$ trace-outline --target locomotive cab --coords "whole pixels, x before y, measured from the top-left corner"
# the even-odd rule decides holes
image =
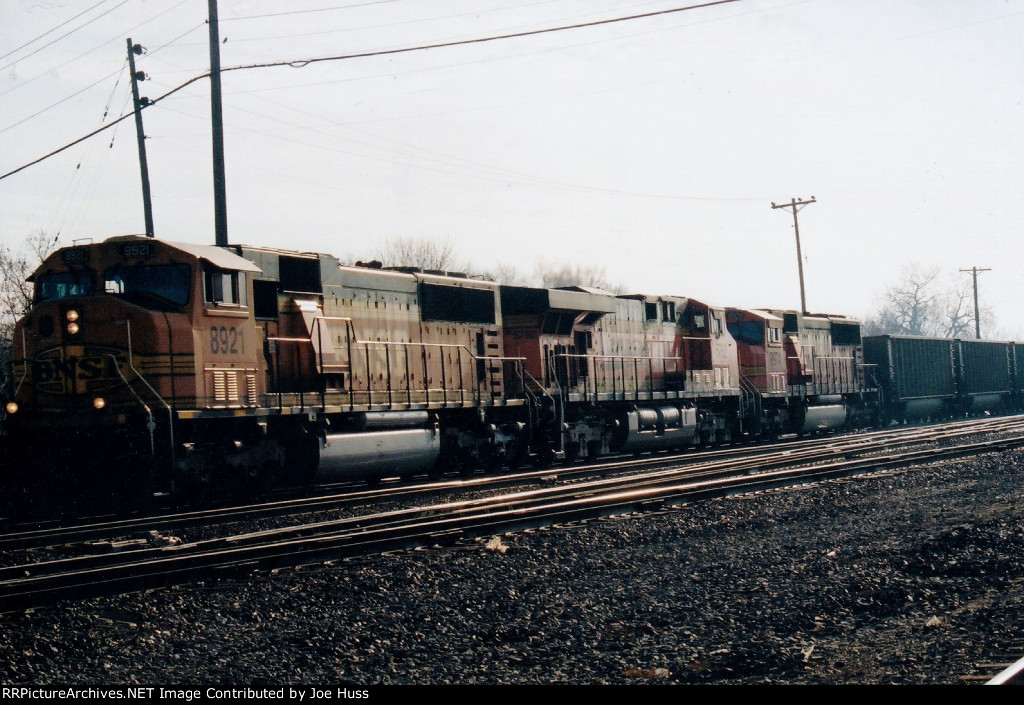
[[[237,368],[254,371],[259,347],[247,302],[252,290],[245,274],[259,269],[240,257],[216,247],[169,243],[136,236],[114,237],[102,243],[63,248],[46,259],[29,280],[36,285],[32,310],[17,324],[14,372],[15,398],[22,423],[30,424],[35,411],[61,414],[75,427],[124,422],[126,417],[149,407],[183,410],[242,400],[241,396],[221,390],[238,384],[216,371]],[[247,402],[255,404],[258,388],[249,385]]]
[[[744,379],[762,396],[786,396],[787,374],[786,360],[783,348],[782,319],[767,312],[733,308],[729,308],[726,313],[728,329],[737,343],[740,372]]]
[[[782,318],[790,395],[792,432],[803,433],[841,428],[850,423],[859,424],[868,417],[864,399],[867,388],[861,351],[860,323],[856,319],[825,314],[810,314],[791,311],[769,311],[772,315]]]
[[[252,296],[248,274],[260,270],[244,259],[221,248],[161,241],[139,236],[121,236],[101,242],[63,248],[47,257],[29,280],[35,285],[31,311],[16,324],[13,369],[14,388],[6,425],[12,439],[12,456],[36,454],[31,465],[46,468],[53,491],[71,494],[88,485],[101,494],[135,477],[160,476],[163,486],[172,485],[186,451],[200,442],[188,422],[209,410],[255,407],[263,390],[258,372],[260,346],[248,302]],[[33,485],[33,477],[22,477],[21,486]]]

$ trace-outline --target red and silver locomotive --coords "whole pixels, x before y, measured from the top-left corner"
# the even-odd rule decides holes
[[[306,481],[318,473],[369,479],[545,461],[678,448],[867,424],[921,407],[900,398],[887,408],[886,395],[897,397],[895,362],[864,358],[859,323],[853,319],[776,310],[725,309],[680,296],[620,295],[583,287],[552,289],[501,285],[453,273],[343,264],[329,255],[244,246],[217,247],[128,236],[60,249],[45,260],[31,278],[35,291],[32,310],[17,324],[4,433],[7,496],[114,496],[129,500],[159,492],[190,496],[257,491],[274,483]],[[943,409],[969,409],[1020,394],[1016,347],[1009,344],[1008,390],[991,390],[974,376],[970,408],[943,401]],[[964,353],[950,373],[953,380],[975,356]],[[891,354],[895,343],[866,347]]]

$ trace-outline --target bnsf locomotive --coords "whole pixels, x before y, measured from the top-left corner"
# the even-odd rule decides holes
[[[725,309],[680,296],[615,295],[583,287],[552,289],[500,285],[451,273],[342,263],[328,255],[241,246],[225,248],[126,236],[58,250],[31,277],[35,289],[33,309],[16,326],[5,432],[5,485],[8,496],[96,495],[129,498],[158,491],[188,496],[256,490],[277,482],[306,481],[318,472],[365,478],[473,468],[713,444],[725,441],[872,424],[882,420],[995,409],[1020,396],[1024,355],[1016,344],[882,337],[862,342],[859,323],[851,318],[774,310]]]

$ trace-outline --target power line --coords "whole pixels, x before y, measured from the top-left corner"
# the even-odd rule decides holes
[[[110,13],[124,5],[131,0],[122,0],[122,2],[100,14],[81,25],[56,38],[33,51],[1,68],[0,71],[5,70],[15,65],[21,61],[34,55],[85,27]]]
[[[399,2],[402,0],[370,0],[372,1],[358,3],[347,5],[312,9],[296,10],[263,14],[226,18],[221,22],[230,21],[260,19],[302,14],[308,14],[339,10],[345,10],[354,8]]]
[[[479,17],[484,14],[507,12],[513,9],[517,10],[538,5],[549,4],[551,0],[536,0],[532,2],[511,7],[502,7],[483,9],[474,8],[466,12],[426,17],[417,17],[394,22],[370,25],[326,29],[315,32],[305,32],[285,34],[255,36],[243,38],[232,37],[232,43],[253,42],[260,42],[279,39],[292,38],[297,36],[308,37],[347,32],[373,30],[411,24],[416,24],[468,17]],[[315,11],[295,11],[295,13],[314,12]],[[586,15],[601,14],[597,12],[591,12]],[[325,9],[348,9],[347,7]],[[263,16],[253,16],[253,20]],[[389,2],[398,0],[383,0]],[[232,18],[236,19],[250,19],[248,18]],[[294,14],[290,12],[282,14]]]
[[[115,76],[117,76],[123,72],[123,66],[122,68],[105,76],[101,79],[50,105],[18,121],[0,129],[1,134],[30,120],[95,87]]]
[[[26,86],[56,70],[78,61],[84,57],[100,49],[105,47],[112,42],[122,40],[126,34],[131,34],[136,30],[150,23],[183,5],[190,1],[188,0],[181,0],[177,4],[129,28],[126,32],[120,33],[116,36],[56,66],[51,67],[47,72],[26,80],[12,87],[0,92],[0,96],[2,96]]]
[[[50,105],[12,124],[0,129],[0,134],[24,123],[58,106],[98,85],[111,78],[118,75],[123,71],[123,66],[122,68],[105,76],[101,79]],[[175,38],[157,48],[147,51],[147,55],[151,55],[156,53],[198,29],[205,26],[205,22],[197,25]]]
[[[136,111],[134,110],[125,114],[105,125],[63,146],[56,149],[45,155],[0,176],[1,180],[18,173],[87,140],[92,137],[113,127],[123,121],[133,117]],[[196,76],[161,96],[151,100],[148,107],[196,82],[208,77],[209,73]]]
[[[234,71],[289,66],[299,69],[314,63],[409,53],[434,49],[477,44],[618,23],[678,13],[686,11],[733,3],[740,0],[714,0],[704,3],[620,17],[543,29],[525,31],[507,34],[394,49],[297,60],[235,66],[221,69],[220,73]],[[91,132],[41,157],[4,174],[0,175],[0,181],[41,162],[114,126],[123,120],[133,116],[135,110],[104,126]],[[192,84],[210,76],[210,72],[205,72],[192,78],[168,92],[149,102],[149,107]]]
[[[738,2],[740,0],[714,0],[705,3],[650,12],[621,17],[593,21],[536,30],[531,30],[479,38],[451,41],[419,46],[306,59],[245,65],[223,68],[222,72],[260,68],[285,67],[301,68],[315,63],[400,54],[426,50],[485,43],[605,25],[678,13],[691,10]]]
[[[0,59],[4,59],[22,49],[28,46],[84,15],[108,1],[109,0],[101,0],[99,2],[60,24],[48,30],[42,34],[15,48],[0,56]]]

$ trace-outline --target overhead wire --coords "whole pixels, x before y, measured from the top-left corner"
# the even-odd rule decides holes
[[[180,0],[180,2],[133,26],[113,37],[76,56],[50,68],[45,72],[0,92],[0,97],[24,87],[40,79],[56,70],[74,63],[86,56],[106,46],[112,42],[119,40],[123,41],[123,37],[148,24],[187,3],[190,0]],[[194,31],[194,28],[188,32]]]
[[[80,221],[82,216],[81,204],[91,202],[90,195],[95,189],[100,176],[99,170],[90,169],[93,178],[85,185],[85,197],[80,199],[76,195],[82,187],[84,182],[82,167],[86,160],[90,158],[93,151],[91,147],[85,150],[75,166],[73,175],[60,202],[67,206],[57,206],[54,210],[56,220],[56,214],[60,214],[56,228],[58,235],[63,232],[66,224],[72,213],[72,209],[79,203],[79,214],[73,218],[72,223]],[[105,123],[110,113],[110,109],[128,65],[128,61],[125,57],[118,79],[113,87],[104,107],[100,122]],[[116,134],[116,129],[101,160],[106,161],[109,157]],[[123,115],[131,95],[130,91],[126,91],[121,111]]]
[[[136,110],[132,110],[109,123],[82,136],[77,139],[7,173],[0,175],[0,180],[7,178],[56,155],[101,133],[125,120],[134,116]],[[149,107],[162,100],[195,83],[208,77],[210,73],[206,73],[194,77],[159,97],[151,100],[149,104],[143,107]]]
[[[606,25],[679,13],[686,11],[739,2],[739,0],[713,0],[699,4],[672,8],[631,15],[533,30],[526,30],[517,32],[415,46],[305,59],[251,64],[222,68],[221,73],[260,68],[287,67],[300,68],[316,63],[393,55],[428,50],[486,43]]]
[[[81,25],[56,38],[31,52],[0,68],[1,72],[32,56],[80,30],[131,1],[129,0],[121,0],[123,1]],[[101,2],[93,7],[97,7]]]
[[[434,49],[485,43],[632,21],[738,2],[740,0],[712,0],[708,2],[607,19],[512,33],[408,47],[306,59],[234,66],[221,69],[221,73],[262,68],[285,67],[301,68],[316,63],[401,54]],[[134,110],[109,124],[91,132],[30,162],[1,175],[0,180],[5,179],[47,159],[108,129],[135,114]],[[192,84],[209,77],[211,72],[207,71],[192,78],[149,102],[146,107],[150,107]]]
[[[361,7],[372,6],[400,2],[403,0],[370,0],[370,1],[330,7],[279,12],[245,16],[239,16],[227,18],[223,18],[222,22],[243,20],[262,19],[302,14],[310,14],[331,11],[344,10]]]
[[[11,50],[4,54],[0,55],[0,59],[4,59],[22,49],[28,46],[84,15],[108,1],[109,0],[101,0],[99,2],[67,20],[38,36]]]
[[[418,18],[412,18],[384,24],[368,25],[363,25],[356,27],[349,27],[311,32],[271,35],[264,35],[242,38],[243,39],[233,38],[232,43],[259,42],[264,42],[272,40],[293,38],[297,36],[308,37],[347,32],[374,30],[384,28],[392,28],[408,24],[419,24],[461,18],[469,16],[477,17],[487,13],[505,12],[511,9],[521,9],[538,5],[549,4],[551,0],[536,0],[533,2],[517,5],[513,8],[507,7],[490,8],[481,10],[475,8],[466,12]],[[597,14],[592,12],[587,15]]]

